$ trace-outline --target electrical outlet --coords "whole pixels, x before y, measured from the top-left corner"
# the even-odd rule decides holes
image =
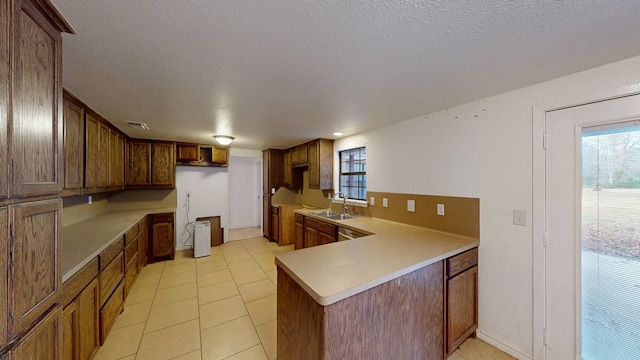
[[[407,211],[410,212],[415,212],[415,200],[407,200]]]
[[[383,207],[387,208],[388,206],[388,200],[387,198],[383,198]]]
[[[514,208],[513,213],[513,224],[516,225],[525,226],[527,225],[526,218],[526,211],[524,210],[515,210]]]
[[[370,197],[370,200],[369,205],[371,206],[375,206],[375,197]]]
[[[445,208],[444,204],[437,204],[437,215],[442,216],[446,215],[445,214]]]

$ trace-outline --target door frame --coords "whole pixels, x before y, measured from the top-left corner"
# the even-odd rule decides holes
[[[545,252],[545,222],[546,186],[545,119],[548,112],[586,105],[636,95],[640,95],[640,91],[629,91],[629,88],[619,88],[614,90],[607,96],[601,98],[567,104],[549,104],[545,106],[532,106],[532,113],[532,212],[532,240],[533,274],[532,278],[533,286],[533,307],[532,311],[533,321],[532,338],[533,348],[533,360],[546,360],[546,354],[545,313],[546,305],[545,283],[546,275]]]

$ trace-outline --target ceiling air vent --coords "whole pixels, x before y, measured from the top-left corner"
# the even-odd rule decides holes
[[[147,125],[147,124],[140,122],[131,122],[127,121],[127,122],[131,127],[142,130],[149,130],[149,128]]]

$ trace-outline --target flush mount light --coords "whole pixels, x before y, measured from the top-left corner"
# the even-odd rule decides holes
[[[231,136],[225,135],[213,135],[214,139],[221,145],[229,145],[235,138]]]
[[[336,136],[341,136],[344,134],[341,132],[334,132],[333,135]]]

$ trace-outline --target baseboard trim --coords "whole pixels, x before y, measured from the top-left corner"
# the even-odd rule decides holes
[[[525,354],[498,340],[481,331],[477,329],[476,334],[479,339],[504,352],[513,357],[519,360],[533,360],[532,356]]]

